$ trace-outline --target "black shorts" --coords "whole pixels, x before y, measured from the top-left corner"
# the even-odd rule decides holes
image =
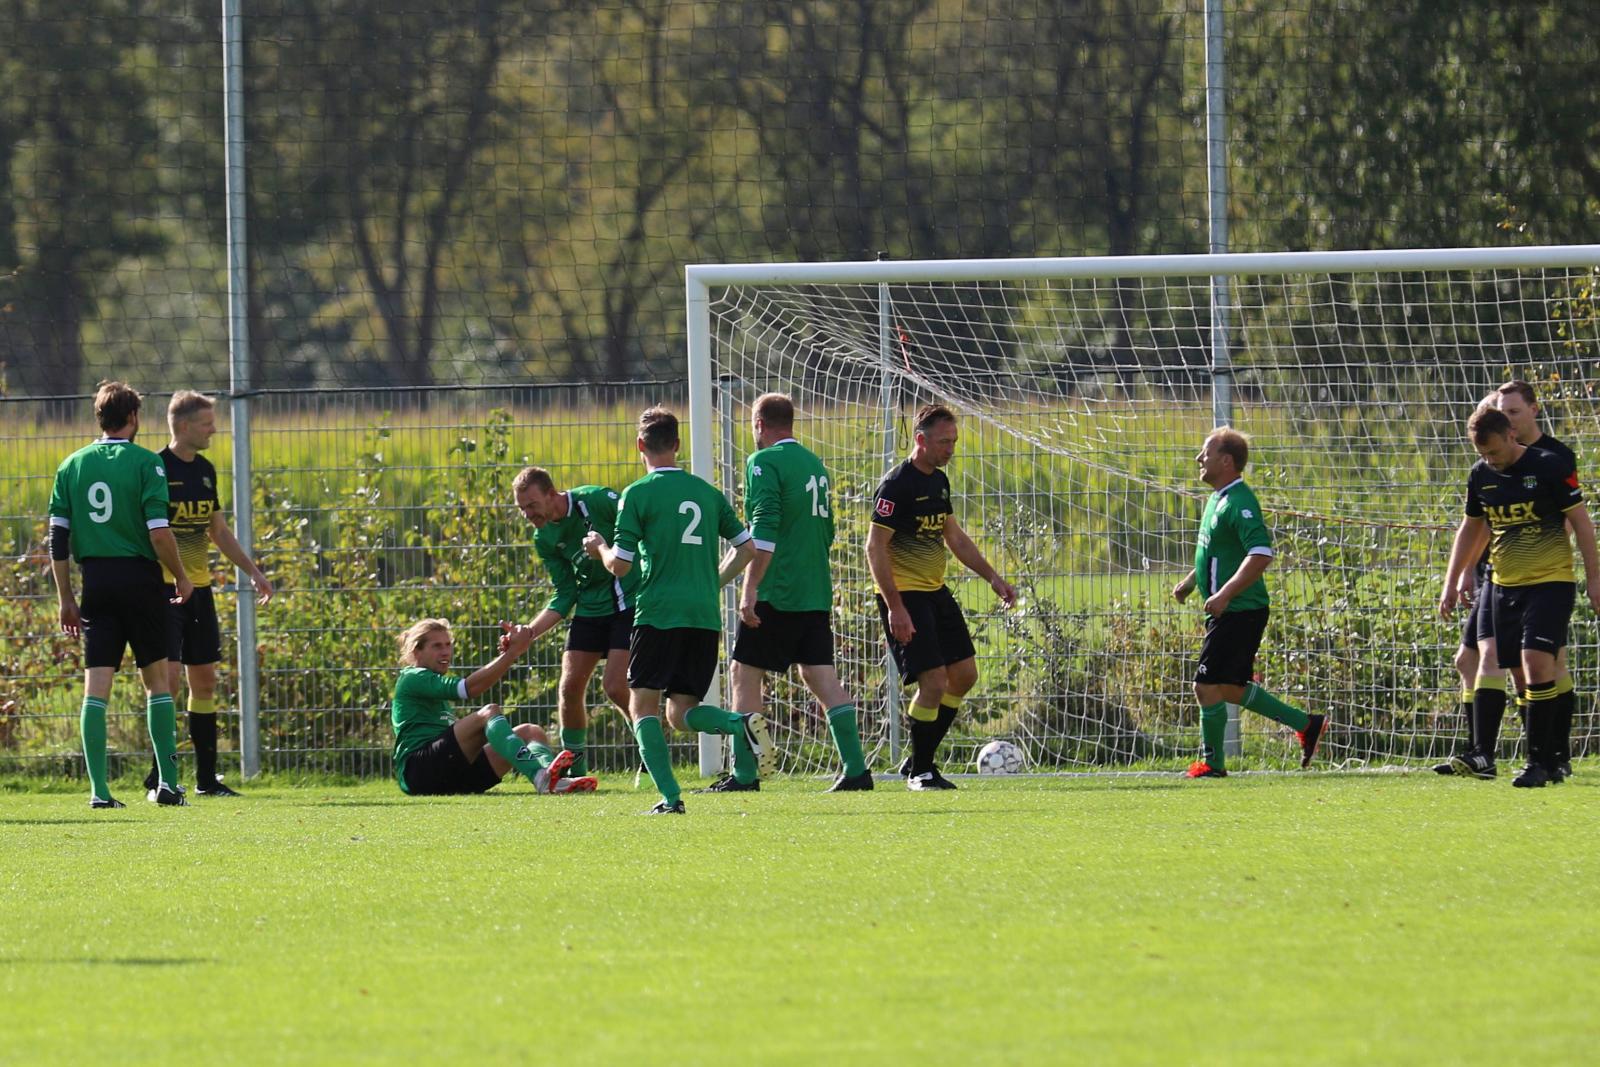
[[[766,602],[757,602],[755,610],[763,625],[752,628],[740,622],[731,659],[749,666],[768,671],[786,671],[791,665],[830,666],[835,662],[830,611],[783,611]]]
[[[1550,582],[1526,586],[1510,587],[1494,586],[1493,605],[1493,627],[1499,667],[1504,668],[1521,667],[1521,653],[1525,648],[1556,655],[1567,643],[1569,626],[1575,603],[1575,582]]]
[[[669,695],[682,693],[701,701],[709,689],[717,668],[721,635],[719,631],[694,628],[659,629],[647,625],[635,627],[632,632],[628,678],[629,688],[657,690]]]
[[[1467,610],[1463,624],[1461,643],[1463,647],[1476,649],[1480,642],[1494,638],[1492,609],[1493,587],[1490,583],[1479,586],[1474,600]]]
[[[901,592],[902,600],[915,629],[910,644],[901,644],[889,633],[888,606],[880,594],[875,596],[888,647],[901,674],[903,686],[915,685],[921,673],[953,664],[975,656],[976,651],[961,609],[947,586],[937,590]]]
[[[188,665],[217,664],[221,658],[221,634],[212,588],[197,586],[189,599],[182,604],[171,604],[169,599],[176,596],[175,585],[166,585],[164,592],[168,599],[166,649],[167,658]]]
[[[480,794],[492,788],[502,780],[483,751],[475,760],[468,762],[452,729],[447,729],[435,739],[407,756],[404,767],[404,777],[410,795],[451,795]]]
[[[152,559],[94,557],[82,560],[83,587],[80,603],[85,649],[85,667],[120,667],[125,647],[132,647],[136,666],[141,668],[167,658],[166,635],[167,602],[160,565]]]
[[[1235,612],[1226,612],[1220,616],[1208,616],[1195,677],[1196,684],[1249,686],[1254,680],[1254,661],[1267,625],[1269,609],[1260,608]]]
[[[575,617],[570,620],[565,650],[598,654],[604,659],[610,650],[625,650],[630,648],[634,614],[632,609],[607,615],[588,617]]]

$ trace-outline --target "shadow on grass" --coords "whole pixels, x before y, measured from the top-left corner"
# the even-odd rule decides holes
[[[97,819],[0,819],[0,824],[27,825],[133,825],[132,819],[112,819],[102,816]]]
[[[0,966],[15,965],[77,965],[151,968],[158,967],[171,967],[214,964],[217,960],[210,958],[176,957],[76,958],[30,958],[24,957],[8,958],[0,957]]]

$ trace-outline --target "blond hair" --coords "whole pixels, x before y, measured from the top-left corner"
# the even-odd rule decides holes
[[[430,634],[441,631],[452,633],[451,625],[448,620],[440,618],[425,618],[415,623],[401,634],[398,641],[400,663],[407,667],[417,666],[416,658]]]
[[[174,431],[179,422],[189,419],[204,410],[213,410],[216,402],[210,397],[194,390],[181,390],[171,397],[167,411],[168,424]]]

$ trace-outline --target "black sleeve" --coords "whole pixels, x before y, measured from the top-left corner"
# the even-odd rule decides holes
[[[50,525],[50,559],[64,561],[70,558],[70,530],[66,527],[55,525]]]
[[[1464,513],[1470,517],[1481,517],[1485,514],[1476,492],[1478,479],[1479,467],[1475,465],[1468,478],[1464,509]]]

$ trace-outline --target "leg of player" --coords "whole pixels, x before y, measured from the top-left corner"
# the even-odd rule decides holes
[[[759,777],[776,771],[775,754],[764,717],[758,712],[740,713],[704,703],[687,694],[672,694],[669,701],[669,719],[675,728],[730,737],[732,742],[734,766],[732,775],[716,784],[713,789],[718,792],[759,790]],[[736,672],[745,665],[734,662]]]
[[[1507,702],[1507,671],[1498,664],[1498,646],[1493,635],[1479,640],[1479,668],[1474,683],[1474,706],[1473,711],[1475,723],[1473,734],[1476,748],[1492,760],[1496,757],[1500,730]],[[1486,690],[1480,710],[1479,693]]]
[[[939,703],[938,722],[938,732],[935,745],[941,745],[954,723],[963,697],[977,685],[978,671],[975,657],[970,656],[946,665],[946,682]]]
[[[538,793],[570,792],[573,787],[562,788],[565,772],[570,767],[571,754],[551,752],[544,729],[532,724],[523,724],[513,727],[504,716],[499,705],[490,704],[458,720],[453,728],[464,757],[471,763],[482,753],[498,776],[503,777],[513,769],[528,780]]]
[[[176,712],[168,683],[169,661],[163,657],[138,668],[147,693],[147,727],[156,756],[159,772],[158,784],[147,796],[151,801],[163,806],[186,806],[186,801],[180,788],[177,754]]]
[[[681,798],[681,789],[674,774],[660,714],[661,690],[634,688],[630,694],[630,713],[633,719],[634,732],[645,767],[662,798],[661,802],[651,810],[649,814],[683,814],[685,810]]]
[[[763,705],[763,689],[766,672],[734,659],[729,670],[733,710],[728,711],[708,705],[690,708],[684,715],[684,727],[701,732],[730,736],[733,755],[733,769],[703,791],[713,793],[759,791],[762,768],[746,725],[759,720],[764,735],[766,731],[764,718],[758,714]]]
[[[573,774],[587,775],[587,759],[586,755],[588,718],[586,704],[586,693],[589,682],[601,659],[598,653],[568,649],[563,655],[558,695],[558,715],[560,723],[562,748],[574,753]]]
[[[195,753],[196,771],[196,794],[200,796],[223,797],[235,797],[240,795],[220,781],[217,772],[218,739],[219,735],[216,709],[217,663],[186,665],[188,687],[187,710],[188,727]]]
[[[1314,755],[1326,721],[1323,715],[1309,714],[1297,707],[1284,702],[1254,682],[1247,686],[1240,702],[1241,706],[1289,727],[1295,731],[1302,750],[1301,768],[1308,767]]]
[[[1200,709],[1202,740],[1201,760],[1192,763],[1186,774],[1192,778],[1226,777],[1225,750],[1227,718],[1227,704],[1241,704],[1245,689],[1244,685],[1212,684],[1196,682],[1193,687]]]
[[[1556,661],[1556,683],[1558,695],[1556,713],[1555,751],[1553,755],[1552,774],[1555,781],[1563,781],[1572,775],[1570,741],[1576,701],[1574,685],[1567,667],[1567,650],[1564,646],[1558,650]]]
[[[91,782],[91,808],[103,809],[120,808],[125,806],[112,797],[108,787],[106,709],[115,674],[115,667],[102,666],[85,668],[85,695],[81,710],[80,726],[87,773]]]
[[[941,736],[939,725],[939,712],[946,688],[947,678],[946,668],[942,666],[924,671],[917,675],[917,689],[907,710],[912,749],[907,785],[914,791],[955,788],[937,772],[936,763],[938,741]]]
[[[802,665],[798,666],[801,679],[825,710],[831,735],[841,758],[843,768],[840,776],[829,788],[828,792],[865,791],[873,789],[873,778],[866,764],[859,733],[857,706],[838,678],[836,669],[830,665]]]
[[[1529,759],[1526,767],[1513,781],[1514,787],[1525,788],[1543,787],[1551,782],[1557,741],[1559,692],[1555,681],[1556,657],[1549,653],[1524,647],[1521,652],[1523,678],[1526,682],[1527,712],[1525,729]]]
[[[1462,714],[1468,737],[1465,754],[1476,752],[1478,748],[1475,708],[1476,678],[1481,657],[1475,643],[1475,638],[1463,633],[1462,642],[1458,647],[1453,660],[1453,665],[1460,679],[1460,698]],[[1449,775],[1457,774],[1456,761],[1459,757],[1453,756],[1432,767],[1436,774]],[[1468,610],[1467,626],[1474,627],[1474,613]]]
[[[168,668],[168,692],[173,696],[175,703],[183,681],[183,665],[177,657],[177,653],[169,651]],[[153,791],[158,785],[160,778],[159,759],[152,753],[152,761],[144,783],[146,791]],[[197,787],[201,783],[197,780]]]

